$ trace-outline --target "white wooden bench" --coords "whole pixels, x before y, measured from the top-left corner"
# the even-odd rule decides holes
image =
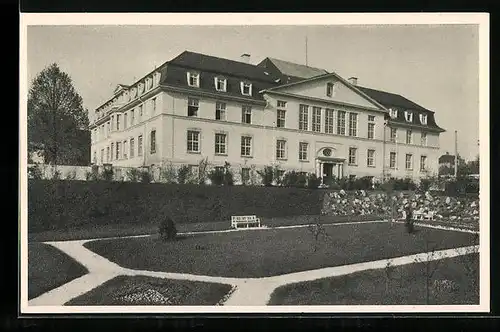
[[[416,211],[415,211],[413,215],[414,219],[417,220],[430,220],[430,221],[434,220],[434,213],[433,211],[425,213],[424,212]]]
[[[258,218],[254,215],[250,215],[248,216],[231,216],[231,227],[235,229],[237,229],[239,225],[245,225],[247,229],[248,228],[252,225],[252,226],[261,227],[260,220],[260,218]]]

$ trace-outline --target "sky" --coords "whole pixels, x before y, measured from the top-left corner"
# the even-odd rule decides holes
[[[479,152],[479,34],[478,25],[457,25],[386,25],[270,26],[110,26],[28,26],[27,31],[27,63],[28,87],[39,72],[52,63],[57,63],[62,70],[69,74],[86,107],[92,111],[110,98],[117,84],[130,84],[185,50],[236,60],[245,52],[251,55],[250,62],[256,64],[267,56],[303,64],[306,62],[306,35],[307,37],[307,65],[333,71],[345,78],[358,77],[358,85],[399,94],[434,112],[437,124],[447,130],[439,136],[442,153],[454,154],[454,131],[458,130],[458,152],[467,160],[474,159]]]

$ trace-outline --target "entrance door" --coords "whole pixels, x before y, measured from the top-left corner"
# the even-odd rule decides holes
[[[333,170],[334,164],[332,163],[324,163],[323,166],[323,183],[328,184],[330,179],[331,179],[334,174],[333,175]]]

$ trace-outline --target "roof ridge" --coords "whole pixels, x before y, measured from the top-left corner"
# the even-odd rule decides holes
[[[273,57],[268,57],[268,59],[273,60],[275,60],[287,63],[294,65],[296,65],[309,68],[323,71],[327,73],[329,73],[326,69],[317,67],[313,67],[311,66],[298,63],[290,61],[277,58]]]
[[[250,66],[254,68],[265,69],[257,65],[240,61],[232,59],[216,56],[206,54],[192,51],[186,50],[185,50],[176,57],[173,59],[169,61],[169,62],[173,61],[178,58],[182,55],[188,53],[194,54],[210,58],[217,59],[221,60],[228,61],[242,65]]]

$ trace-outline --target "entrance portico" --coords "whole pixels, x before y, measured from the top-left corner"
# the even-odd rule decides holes
[[[322,148],[318,153],[316,157],[316,173],[319,178],[321,178],[321,183],[323,183],[329,178],[335,177],[336,178],[342,178],[344,173],[345,158],[334,156],[333,152],[331,148]]]

